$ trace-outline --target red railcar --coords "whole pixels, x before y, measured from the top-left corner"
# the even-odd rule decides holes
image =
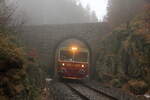
[[[57,70],[59,77],[63,78],[72,79],[84,79],[88,77],[89,75],[89,53],[87,49],[81,48],[73,47],[71,48],[61,48],[59,51],[58,61],[58,65]]]

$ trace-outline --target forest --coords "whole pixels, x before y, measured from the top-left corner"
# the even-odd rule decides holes
[[[150,57],[149,51],[150,47],[150,5],[148,1],[142,0],[123,0],[125,1],[119,0],[109,0],[108,10],[108,14],[106,18],[106,21],[110,24],[112,28],[112,32],[107,36],[103,39],[100,45],[100,52],[99,57],[97,61],[97,70],[98,80],[99,80],[112,86],[123,89],[124,90],[134,94],[137,95],[145,94],[148,90],[150,85],[150,61],[149,63]]]
[[[103,39],[99,45],[100,50],[96,64],[96,71],[95,76],[96,80],[105,84],[108,86],[112,86],[121,89],[130,93],[134,95],[143,95],[146,93],[150,93],[150,30],[150,2],[147,0],[108,0],[108,5],[107,10],[108,12],[103,21],[108,24],[111,28],[111,32]],[[32,18],[21,15],[17,20],[16,17],[18,16],[13,16],[14,13],[20,13],[8,8],[5,4],[3,0],[1,0],[0,3],[0,100],[41,100],[41,95],[42,89],[45,84],[45,79],[48,75],[48,72],[46,70],[42,69],[44,65],[40,64],[38,58],[34,50],[30,50],[26,46],[20,39],[19,36],[22,33],[15,27],[24,25],[44,24],[57,24],[76,23],[97,22],[97,19],[95,13],[91,13],[88,9],[84,9],[81,5],[74,4],[74,1],[69,2],[66,0],[62,0],[55,9],[57,9],[57,13],[54,13],[52,18],[46,18],[46,20],[41,22],[41,18],[40,14],[36,13],[36,9],[32,12],[33,11],[25,12],[34,16],[38,19],[31,20]],[[58,13],[60,9],[64,10],[62,14]],[[48,16],[52,13],[44,13]],[[59,20],[54,20],[57,16]],[[68,6],[61,6],[65,4]],[[51,8],[49,11],[53,12]],[[55,0],[51,1],[56,3]],[[22,1],[23,3],[28,1]],[[65,18],[70,19],[66,20]],[[69,11],[66,9],[70,9]]]

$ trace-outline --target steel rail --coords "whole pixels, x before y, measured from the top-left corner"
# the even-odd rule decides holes
[[[118,100],[118,99],[112,96],[101,91],[87,85],[83,84],[79,84],[77,85],[81,85],[81,86],[89,89],[97,93],[105,96],[106,97],[110,98],[110,100]],[[78,90],[73,87],[73,86],[68,83],[64,83],[67,87],[71,89],[71,91],[78,95],[78,97],[79,95],[81,99],[86,100],[91,100],[91,99],[84,95],[82,94],[84,93],[82,93]]]
[[[70,83],[65,83],[66,86],[70,88],[72,92],[73,92],[79,96],[81,96],[79,97],[83,100],[90,100],[90,99],[77,90],[70,85],[68,84]]]
[[[89,86],[84,84],[80,84],[83,86],[90,89],[91,90],[95,91],[96,92],[105,96],[111,98],[111,100],[118,100],[118,99],[110,95],[103,92],[99,90]]]

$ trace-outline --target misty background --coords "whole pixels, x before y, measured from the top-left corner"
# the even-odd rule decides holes
[[[12,8],[15,8],[15,12],[13,16],[13,20],[14,18],[17,22],[22,21],[26,24],[24,25],[39,25],[54,24],[58,24],[83,23],[99,22],[98,16],[97,16],[95,11],[90,8],[90,5],[85,5],[81,2],[78,0],[7,0],[7,4],[10,5],[11,5]]]

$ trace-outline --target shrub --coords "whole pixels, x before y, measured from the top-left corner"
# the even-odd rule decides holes
[[[127,83],[129,84],[129,88],[130,92],[135,93],[133,94],[140,95],[145,94],[148,90],[148,85],[143,81],[131,80]]]
[[[25,77],[24,59],[24,52],[13,43],[12,43],[8,37],[9,36],[6,36],[0,35],[0,98],[1,98],[8,100],[5,98],[11,98],[15,96],[23,91],[25,87],[24,86],[23,81]]]
[[[123,83],[127,83],[128,82],[130,78],[127,76],[123,74],[117,74],[116,77],[118,79]]]
[[[120,88],[127,82],[128,82],[129,78],[126,76],[122,74],[117,74],[113,80],[111,80],[111,85],[115,87]]]
[[[121,88],[123,84],[119,79],[114,79],[110,82],[111,84],[111,85],[117,88]]]
[[[111,74],[105,73],[101,73],[101,75],[99,75],[99,77],[100,81],[105,82],[109,82],[113,79],[113,75]]]
[[[9,36],[6,36],[0,35],[0,62],[1,66],[0,71],[8,71],[9,69],[16,68],[21,68],[23,67],[24,57],[24,53],[22,49],[22,48],[17,47],[14,43],[12,43],[8,37]]]

